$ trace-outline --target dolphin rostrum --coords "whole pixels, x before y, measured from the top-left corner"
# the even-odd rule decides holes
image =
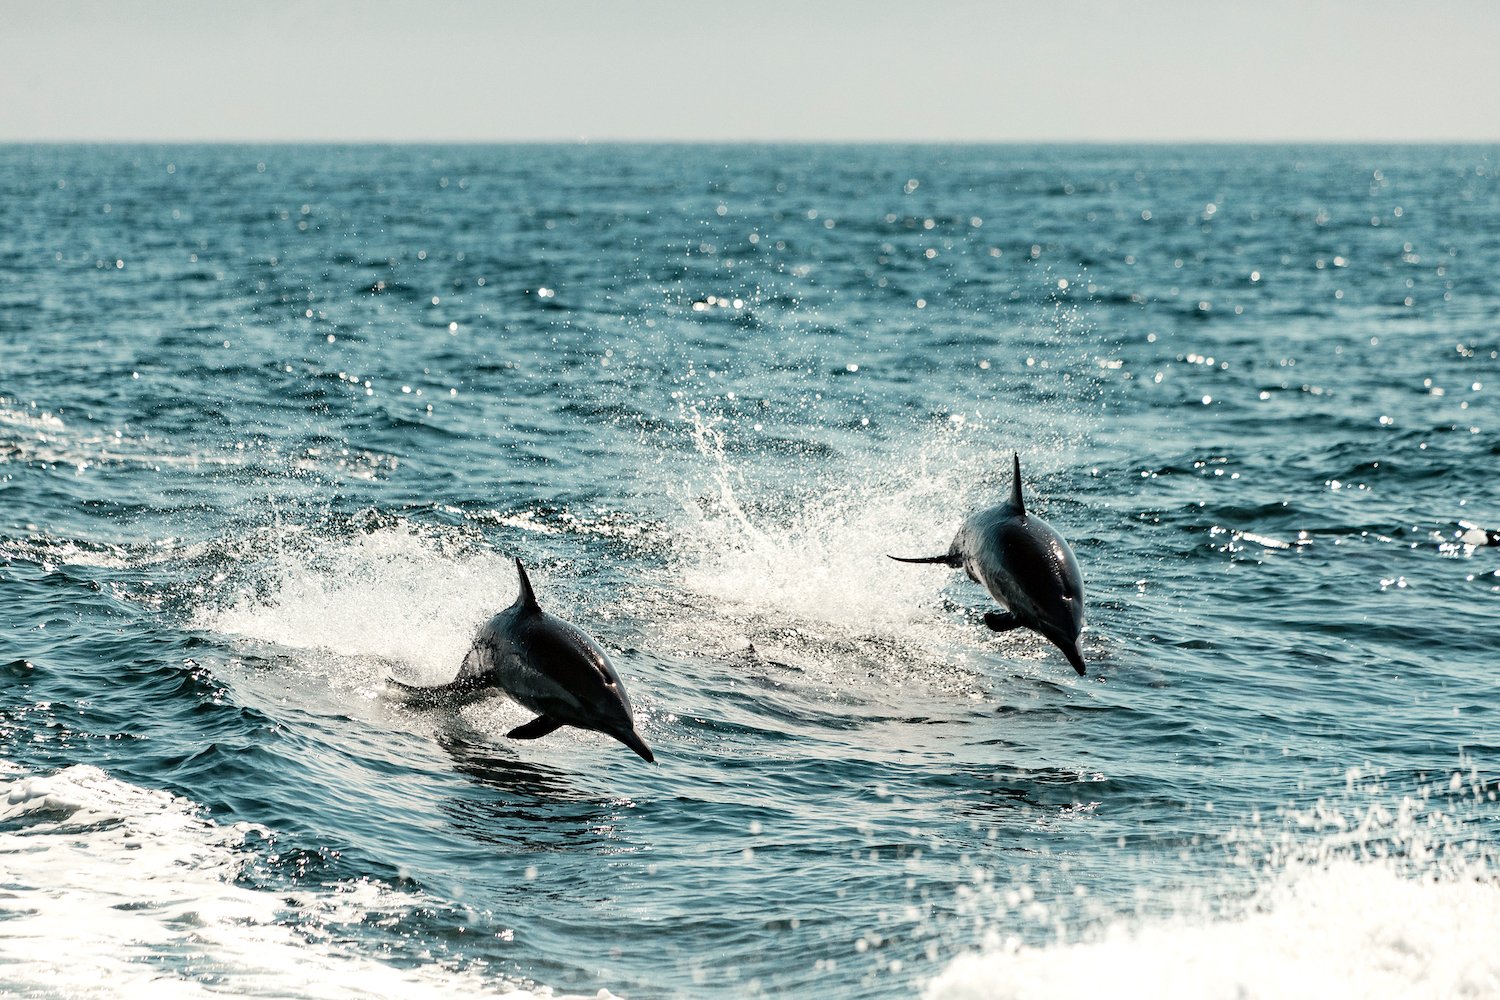
[[[1026,511],[1022,495],[1019,456],[1013,453],[1013,479],[1011,495],[1006,503],[974,513],[962,523],[946,555],[915,558],[889,557],[901,562],[935,563],[965,570],[970,578],[979,583],[1007,610],[984,614],[986,626],[998,633],[1024,626],[1040,634],[1059,648],[1080,676],[1086,673],[1078,638],[1084,623],[1083,588],[1081,570],[1068,543],[1043,519]]]
[[[521,590],[514,604],[494,616],[480,630],[454,681],[437,687],[419,687],[392,681],[405,691],[423,695],[464,694],[495,686],[522,706],[538,713],[535,719],[510,731],[506,736],[517,739],[538,739],[565,725],[602,732],[625,744],[647,762],[655,761],[651,749],[636,732],[631,705],[615,669],[599,644],[577,626],[541,610],[521,560],[515,559]]]

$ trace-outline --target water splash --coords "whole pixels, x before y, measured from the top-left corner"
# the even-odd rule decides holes
[[[705,461],[707,481],[700,492],[679,496],[684,518],[675,541],[677,567],[684,588],[740,610],[830,626],[849,634],[902,634],[940,608],[935,581],[887,559],[886,553],[945,547],[962,513],[967,486],[955,457],[957,432],[942,436],[888,467],[850,472],[832,469],[805,474],[803,481],[751,480],[749,472],[726,457],[724,420],[689,410],[694,446]]]
[[[194,611],[193,624],[200,629],[289,650],[327,654],[323,666],[336,674],[335,660],[346,664],[347,681],[368,685],[381,680],[380,664],[397,663],[419,683],[452,679],[478,624],[513,601],[516,589],[514,565],[510,558],[451,534],[421,530],[407,521],[389,527],[339,536],[317,536],[275,552],[233,582],[237,589],[220,602],[208,604]]]

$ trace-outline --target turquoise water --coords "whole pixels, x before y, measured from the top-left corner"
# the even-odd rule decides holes
[[[1495,397],[1500,385],[1500,161],[1489,147],[168,147],[0,146],[0,757],[8,790],[0,819],[0,986],[29,996],[109,996],[171,984],[184,995],[356,996],[486,995],[512,989],[621,996],[1070,996],[1088,987],[1147,995],[1500,995],[1497,758],[1500,753],[1500,499]],[[385,682],[451,678],[477,626],[516,596],[512,556],[525,558],[544,607],[583,625],[612,652],[657,767],[601,735],[569,730],[526,744],[502,735],[530,715],[499,697],[448,709],[412,706]],[[1070,540],[1086,575],[1085,678],[1033,633],[990,634],[979,617],[994,604],[961,574],[884,559],[943,550],[963,515],[1007,495],[1011,450],[1021,454],[1029,504]]]

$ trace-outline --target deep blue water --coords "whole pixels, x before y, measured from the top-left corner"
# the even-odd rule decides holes
[[[1499,931],[1500,722],[1500,521],[1500,150],[1486,147],[582,146],[487,147],[0,146],[0,747],[13,781],[0,832],[5,989],[46,997],[116,988],[144,969],[190,992],[293,996],[498,992],[512,985],[625,996],[956,996],[954,959],[987,952],[973,995],[1068,995],[1061,986],[1020,987],[1013,959],[1178,921],[1267,957],[1224,988],[1271,996],[1294,960],[1238,928],[1268,912],[1290,939],[1320,933],[1271,896],[1299,877],[1351,863],[1368,895],[1329,889],[1329,900],[1398,927],[1411,916]],[[589,629],[613,654],[658,767],[604,737],[569,730],[526,744],[502,735],[529,715],[499,698],[456,709],[408,705],[384,679],[451,677],[477,625],[515,597],[515,555],[528,561],[543,605]],[[958,573],[883,558],[943,551],[962,516],[1008,492],[1010,452],[1020,452],[1030,504],[1071,541],[1086,575],[1085,679],[1034,634],[987,632],[989,597]],[[1500,989],[1500,966],[1460,940],[1381,981],[1391,994]],[[1416,886],[1483,887],[1478,898],[1380,896],[1387,872]],[[63,926],[78,938],[50,960],[16,956]],[[1384,970],[1388,943],[1376,934],[1355,957]],[[116,913],[142,921],[122,949]],[[78,873],[77,843],[105,867]]]

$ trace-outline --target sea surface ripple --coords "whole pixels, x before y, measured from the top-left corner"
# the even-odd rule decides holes
[[[1500,518],[1500,159],[1491,147],[417,146],[0,146],[0,991],[30,996],[215,995],[412,997],[530,991],[631,997],[886,996],[1499,996]],[[526,559],[544,606],[589,628],[612,653],[660,766],[577,729],[525,744],[503,738],[528,713],[498,697],[455,709],[410,704],[385,680],[451,678],[478,624],[516,596],[512,557]],[[1070,539],[1087,577],[1086,678],[1031,632],[990,634],[978,618],[993,602],[960,574],[884,558],[943,551],[961,517],[1008,492],[1011,451],[1021,455],[1029,504]]]

